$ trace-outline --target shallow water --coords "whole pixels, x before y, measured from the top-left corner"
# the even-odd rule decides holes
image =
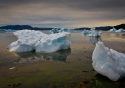
[[[103,32],[101,37],[95,38],[97,37],[89,37],[82,34],[81,35],[81,31],[73,31],[68,39],[72,42],[71,49],[58,51],[59,52],[49,53],[36,53],[32,52],[24,53],[12,53],[8,52],[7,47],[11,42],[16,41],[17,38],[11,33],[0,33],[0,84],[0,88],[13,88],[11,87],[20,88],[125,88],[125,81],[124,79],[120,81],[116,82],[112,82],[107,78],[102,76],[93,70],[92,65],[92,60],[91,60],[93,49],[94,51],[95,43],[98,41],[103,41],[106,46],[110,48],[114,49],[120,52],[125,53],[125,35],[123,32],[122,34],[116,33],[111,33]],[[42,32],[49,33],[48,31],[44,31]]]

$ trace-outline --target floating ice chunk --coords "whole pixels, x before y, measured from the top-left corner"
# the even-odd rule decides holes
[[[113,28],[108,31],[110,32],[115,32],[116,30],[114,27]]]
[[[61,32],[70,32],[70,30],[66,28],[62,28],[58,31]]]
[[[124,31],[121,27],[120,29],[115,31],[116,32],[124,32]]]
[[[62,33],[52,34],[48,35],[43,33],[39,31],[29,30],[20,30],[22,31],[18,31],[14,32],[14,35],[16,35],[18,39],[18,40],[12,43],[8,46],[9,51],[12,52],[26,52],[30,51],[43,52],[47,52],[45,53],[52,52],[53,52],[63,49],[71,48],[70,47],[71,42],[68,40],[67,39],[67,35],[68,37],[69,33]]]
[[[7,29],[9,30],[6,30],[6,32],[13,32],[15,31],[11,29]]]
[[[110,80],[115,81],[116,81],[123,78],[124,76],[125,78],[125,54],[118,52],[112,49],[110,49],[104,46],[103,42],[100,42],[96,43],[96,46],[94,51],[93,52],[92,58],[93,64],[92,62],[93,67],[96,71],[104,76],[108,77]]]
[[[91,33],[87,35],[90,36],[101,36],[102,32],[100,31],[95,30],[95,28],[92,28],[90,32]]]
[[[85,34],[89,34],[90,32],[88,30],[84,29],[85,30],[81,33]]]
[[[53,34],[58,33],[59,33],[59,28],[53,28],[50,32]]]
[[[66,32],[70,32],[70,30],[65,28],[53,28],[50,32],[53,34],[57,33]]]

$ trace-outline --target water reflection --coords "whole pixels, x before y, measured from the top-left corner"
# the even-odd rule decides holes
[[[112,38],[120,38],[124,39],[125,37],[125,33],[111,33],[110,36]]]
[[[95,44],[99,41],[102,41],[101,36],[91,36],[90,38],[90,42],[94,44]]]
[[[106,77],[103,76],[99,74],[97,74],[96,76],[95,74],[94,86],[93,84],[94,87],[92,88],[124,88],[124,85],[123,87],[125,80],[125,79],[117,82],[114,82],[110,80]]]
[[[31,62],[29,63],[33,62],[45,60],[52,61],[59,61],[63,62],[61,61],[66,62],[66,60],[67,56],[71,54],[71,49],[66,49],[68,50],[61,50],[56,52],[50,53],[41,53],[29,52],[25,53],[27,52],[23,53],[14,53],[16,57],[17,56],[18,58],[19,59],[14,62],[18,63],[27,63]]]

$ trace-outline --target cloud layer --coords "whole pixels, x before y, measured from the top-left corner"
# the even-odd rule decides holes
[[[67,27],[71,28],[78,27],[92,27],[96,26],[113,25],[119,24],[125,22],[125,14],[124,16],[125,7],[124,2],[125,4],[125,0],[83,0],[41,0],[1,0],[0,5],[0,20],[1,18],[0,24],[29,24],[33,26],[46,27]]]

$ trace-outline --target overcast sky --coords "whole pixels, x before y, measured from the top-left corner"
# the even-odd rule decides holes
[[[87,27],[106,26],[111,26],[123,23],[125,23],[125,0],[0,0],[0,25],[4,25],[13,24],[11,25],[19,24],[23,25],[23,24],[27,25],[26,24],[33,26],[44,27],[65,27],[70,28],[83,27]]]

